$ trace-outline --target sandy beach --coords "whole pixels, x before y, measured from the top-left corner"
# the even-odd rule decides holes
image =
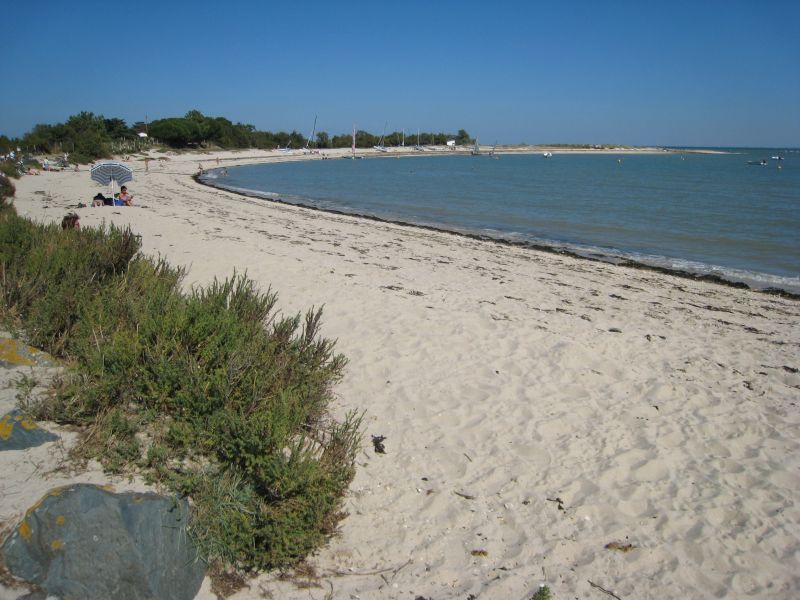
[[[625,598],[792,598],[800,595],[800,308],[797,300],[449,234],[259,200],[204,186],[191,178],[198,168],[320,157],[253,151],[166,155],[167,160],[132,161],[134,207],[73,208],[105,190],[90,180],[88,168],[23,177],[15,183],[17,212],[38,221],[59,221],[71,209],[79,213],[82,226],[127,225],[142,236],[143,251],[187,268],[187,287],[245,271],[261,287],[277,290],[282,311],[291,314],[324,304],[323,336],[339,339],[336,348],[350,359],[333,408],[340,416],[353,409],[366,410],[364,443],[338,535],[309,561],[308,572],[286,579],[270,573],[252,581],[232,598],[529,598],[542,584],[549,586],[555,598]],[[0,496],[0,521],[13,520],[54,481],[27,482],[30,473],[5,462],[6,487],[19,493]],[[11,453],[15,462],[57,460],[56,454],[40,448],[35,454]],[[385,455],[374,452],[370,435],[385,435]],[[214,598],[207,581],[198,598]]]

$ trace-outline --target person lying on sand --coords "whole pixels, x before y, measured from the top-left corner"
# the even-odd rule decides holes
[[[96,207],[97,206],[106,206],[113,205],[113,199],[105,197],[102,193],[98,193],[93,199],[92,205]]]

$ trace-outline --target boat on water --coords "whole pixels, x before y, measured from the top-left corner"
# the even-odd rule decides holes
[[[546,158],[552,158],[552,153],[548,151],[547,151],[543,153],[543,157]]]
[[[748,161],[747,163],[748,165],[761,166],[766,166],[769,162],[765,159],[761,159],[763,160],[758,161],[760,160]]]
[[[477,156],[481,155],[480,147],[478,141],[477,137],[474,145],[473,148],[470,153],[473,156]]]
[[[379,141],[378,145],[373,146],[374,149],[381,152],[388,152],[388,149],[384,146],[385,131],[387,123],[385,123],[382,135]]]
[[[776,155],[771,157],[771,160],[781,161],[785,159],[783,157],[779,155]]]
[[[362,156],[356,156],[356,128],[354,124],[352,134],[351,155],[345,155],[341,158],[354,160],[365,158]]]
[[[310,146],[314,139],[314,136],[316,131],[317,115],[315,115],[313,128],[311,133],[309,137],[307,138],[306,143],[302,150],[303,154],[307,154],[312,153]]]
[[[427,149],[426,148],[420,145],[420,131],[418,127],[418,129],[417,142],[414,148],[415,151],[424,151]]]

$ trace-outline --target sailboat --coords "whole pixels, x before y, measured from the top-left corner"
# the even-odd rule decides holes
[[[357,130],[354,124],[352,133],[351,156],[344,155],[343,158],[355,160],[356,159],[363,159],[363,156],[356,156],[356,136]]]
[[[309,145],[312,141],[314,137],[316,126],[317,119],[317,115],[315,115],[314,123],[311,134],[307,140],[305,145],[302,150],[305,155],[312,152]]]
[[[496,141],[491,151],[489,152],[489,156],[494,159],[499,159],[499,157],[496,153]]]
[[[414,147],[415,151],[424,151],[425,149],[424,147],[420,145],[420,131],[418,127],[417,143]]]
[[[384,141],[386,125],[389,123],[387,122],[384,126],[383,132],[378,145],[372,147],[375,149],[381,152],[388,152],[388,150],[384,145]]]
[[[477,156],[481,155],[480,147],[478,142],[478,138],[476,137],[475,143],[470,153],[473,156]]]

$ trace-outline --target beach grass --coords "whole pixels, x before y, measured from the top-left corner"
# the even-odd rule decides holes
[[[16,165],[12,160],[0,160],[0,181],[0,185],[4,185],[3,183],[4,179],[7,182],[9,178],[17,178],[18,176]],[[9,197],[13,196],[13,190],[2,190],[0,193],[0,197]]]
[[[270,290],[261,293],[245,275],[234,273],[230,278],[184,292],[181,286],[183,270],[140,254],[140,240],[130,229],[113,227],[62,231],[58,226],[37,224],[20,217],[6,205],[0,211],[0,306],[5,323],[25,332],[29,342],[63,359],[67,368],[47,397],[25,403],[33,417],[79,426],[83,434],[72,455],[78,459],[97,459],[111,472],[138,473],[176,493],[190,496],[193,503],[192,531],[206,560],[246,571],[288,566],[302,559],[334,532],[341,517],[341,499],[353,477],[355,453],[360,445],[361,418],[354,412],[337,422],[328,415],[333,386],[341,376],[347,360],[335,351],[334,342],[320,337],[322,310],[313,308],[304,315],[280,316],[276,310],[277,295]]]
[[[8,177],[3,174],[0,174],[0,208],[5,204],[5,198],[13,196],[15,192],[15,187]]]

